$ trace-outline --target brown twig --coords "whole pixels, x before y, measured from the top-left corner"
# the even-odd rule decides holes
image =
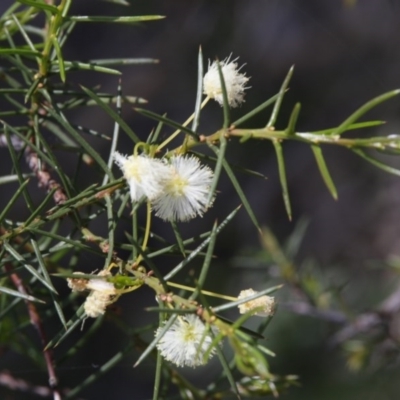
[[[53,363],[52,351],[49,349],[45,349],[43,353],[46,364],[47,369],[49,378],[49,386],[54,400],[61,400],[61,394],[57,388],[58,382]],[[47,341],[42,322],[35,305],[31,301],[25,300],[29,315],[31,323],[35,328],[38,333],[43,348],[46,348]],[[6,264],[5,268],[8,273],[10,278],[14,285],[21,294],[28,295],[28,293],[22,281],[18,275],[13,271],[13,266]]]
[[[63,203],[68,199],[62,187],[56,180],[52,178],[50,173],[48,169],[44,163],[40,161],[38,154],[29,147],[25,147],[25,146],[25,144],[21,139],[14,135],[9,138],[11,138],[11,142],[15,150],[19,151],[25,148],[24,154],[26,162],[31,170],[34,172],[38,180],[38,186],[45,189],[47,193],[54,190],[53,198],[55,203],[58,205]],[[4,134],[0,136],[0,147],[7,147],[8,145],[7,140]]]
[[[362,333],[367,333],[379,328],[387,329],[388,334],[398,341],[398,332],[395,332],[398,315],[400,311],[400,288],[397,288],[394,292],[389,295],[380,305],[376,310],[366,312],[358,316],[352,321],[347,324],[335,334],[331,340],[331,345],[333,346],[338,345]]]
[[[323,310],[319,309],[311,304],[303,301],[298,301],[296,302],[288,302],[280,303],[280,306],[294,313],[299,315],[308,316],[328,321],[334,323],[339,324],[343,324],[348,321],[348,317],[340,311],[332,310]]]
[[[53,198],[55,203],[58,205],[63,203],[68,199],[61,185],[54,179],[52,179],[49,171],[44,163],[40,163],[37,153],[33,151],[30,147],[26,147],[24,154],[25,155],[25,159],[30,169],[35,173],[38,180],[38,186],[44,188],[48,192],[54,190]]]
[[[52,390],[45,386],[32,385],[24,380],[17,378],[13,377],[9,372],[5,371],[0,372],[0,385],[1,385],[13,391],[17,390],[21,392],[26,392],[32,394],[32,393],[38,396],[48,398],[52,394]]]

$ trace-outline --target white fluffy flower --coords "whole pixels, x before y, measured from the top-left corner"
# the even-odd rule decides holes
[[[204,356],[209,349],[213,339],[209,333],[205,324],[201,321],[199,317],[193,314],[187,314],[182,316],[178,316],[172,325],[157,343],[157,347],[161,354],[164,358],[180,367],[187,366],[194,367],[205,364],[208,360],[204,360]],[[156,332],[156,337],[162,332],[163,327],[159,327]],[[214,347],[209,355],[211,356],[216,352]]]
[[[121,168],[122,172],[130,187],[130,192],[132,201],[139,201],[144,196],[151,200],[158,196],[162,189],[162,181],[165,175],[168,174],[168,169],[164,163],[157,159],[142,155],[137,155],[125,156],[115,151],[114,158],[117,165]]]
[[[229,56],[227,59],[219,62],[224,79],[229,106],[236,107],[244,101],[244,92],[247,88],[246,83],[251,79],[244,74],[239,72],[241,68],[238,69],[237,58],[231,61]],[[223,105],[223,98],[221,82],[218,70],[218,61],[214,61],[211,65],[209,61],[209,68],[203,79],[203,90],[204,94],[217,101],[221,105]]]
[[[274,297],[266,295],[257,298],[241,304],[238,306],[241,314],[244,314],[255,309],[259,310],[253,315],[260,316],[270,316],[274,314],[276,304]],[[238,296],[238,300],[244,299],[251,296],[255,295],[257,292],[252,289],[248,289],[246,290],[242,290]]]
[[[158,197],[155,198],[152,204],[156,212],[156,215],[165,220],[170,220],[186,221],[197,216],[201,216],[206,209],[210,186],[213,178],[213,172],[209,167],[202,165],[197,157],[191,156],[177,156],[171,158],[169,166],[170,170],[168,176],[166,176],[163,182],[163,190]]]

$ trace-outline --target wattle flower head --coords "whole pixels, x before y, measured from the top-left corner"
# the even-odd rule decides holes
[[[194,367],[205,364],[208,360],[204,360],[204,355],[208,352],[213,339],[208,330],[205,324],[201,321],[199,317],[193,314],[185,314],[187,315],[178,316],[173,324],[157,343],[157,347],[161,354],[164,358],[180,367],[187,366]],[[163,328],[161,327],[155,332],[157,337]],[[215,348],[210,353],[210,357],[215,353]]]
[[[253,315],[265,317],[274,315],[276,304],[274,297],[266,295],[264,295],[257,298],[244,303],[239,305],[239,312],[243,314],[258,309]],[[255,295],[257,292],[252,289],[247,289],[241,291],[238,297],[238,300],[244,299],[251,296]]]
[[[156,215],[165,220],[174,221],[186,221],[197,216],[201,216],[210,204],[207,204],[210,186],[213,178],[213,172],[209,167],[202,165],[197,157],[193,156],[174,156],[169,161],[169,174],[164,176],[163,185],[163,189],[159,196],[155,198],[152,204],[156,212]]]
[[[229,57],[222,61],[215,61],[211,65],[209,62],[209,68],[203,79],[203,93],[209,97],[216,100],[222,107],[223,101],[222,87],[218,69],[218,62],[221,68],[226,88],[228,102],[230,107],[236,107],[244,101],[244,91],[248,88],[246,85],[250,78],[244,74],[239,72],[241,68],[238,69],[237,58],[231,61]]]
[[[168,174],[168,169],[165,164],[159,160],[143,155],[137,155],[125,156],[115,151],[114,157],[115,163],[120,167],[127,182],[129,184],[131,197],[132,201],[139,201],[143,196],[150,200],[154,199],[163,189],[162,181],[166,173]]]

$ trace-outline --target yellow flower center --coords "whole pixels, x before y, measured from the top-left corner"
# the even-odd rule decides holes
[[[175,174],[173,178],[169,180],[165,187],[168,194],[169,194],[175,197],[179,197],[184,195],[185,188],[188,184],[188,180],[176,174]]]
[[[124,171],[125,177],[127,179],[134,178],[138,181],[141,182],[140,169],[137,162],[133,161],[126,164]]]
[[[183,339],[185,342],[194,342],[196,338],[194,327],[189,324],[190,323],[184,322],[185,324],[185,328],[184,332]]]

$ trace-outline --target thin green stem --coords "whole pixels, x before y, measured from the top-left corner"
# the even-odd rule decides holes
[[[142,245],[141,248],[143,253],[146,251],[149,237],[150,236],[151,218],[151,205],[149,201],[147,203],[147,208],[146,225],[145,232]],[[137,265],[140,263],[143,258],[142,254],[140,254],[137,259],[136,261]]]
[[[229,296],[228,295],[224,295],[209,291],[203,290],[199,291],[204,295],[223,299],[225,300],[234,301],[239,300],[235,297]],[[193,292],[197,289],[189,286],[188,286],[167,281],[167,285],[173,287]]]

